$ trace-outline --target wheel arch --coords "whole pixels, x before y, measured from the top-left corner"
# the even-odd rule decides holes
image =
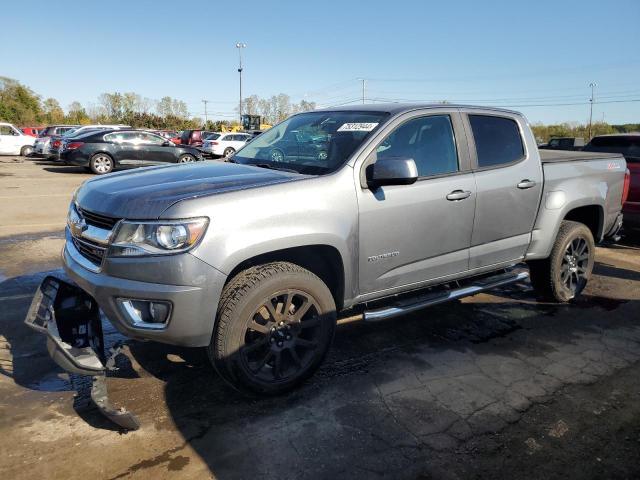
[[[592,204],[573,208],[572,210],[567,211],[563,219],[564,220],[576,221],[585,225],[590,229],[596,242],[600,241],[604,233],[604,209],[601,205]]]
[[[327,286],[331,292],[338,310],[343,307],[345,295],[345,274],[344,265],[341,254],[335,247],[324,244],[313,244],[292,247],[260,253],[243,260],[233,267],[227,278],[227,283],[242,271],[253,266],[279,261],[288,262],[295,264],[310,271],[319,277]]]
[[[583,223],[589,228],[593,235],[596,244],[603,240],[605,224],[605,211],[603,203],[587,198],[567,203],[561,209],[545,208],[544,200],[538,214],[539,218],[532,233],[532,240],[525,258],[527,260],[543,259],[548,257],[558,234],[562,221],[567,220]]]

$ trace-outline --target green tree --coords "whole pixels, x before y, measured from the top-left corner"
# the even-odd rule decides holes
[[[60,106],[59,102],[53,98],[47,98],[43,103],[44,117],[46,124],[58,124],[64,122],[65,116],[64,112]]]
[[[0,119],[21,126],[33,125],[41,122],[43,118],[40,99],[32,90],[13,79],[6,77],[0,77]]]

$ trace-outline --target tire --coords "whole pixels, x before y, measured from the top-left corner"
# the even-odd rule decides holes
[[[184,154],[179,157],[177,162],[180,163],[192,163],[196,161],[196,159],[193,155],[189,154]]]
[[[275,262],[249,268],[235,276],[225,287],[219,305],[216,324],[208,352],[210,360],[220,375],[235,388],[246,393],[277,395],[292,389],[312,375],[324,358],[333,339],[336,322],[336,309],[333,297],[326,285],[313,273],[297,265],[286,262]]]
[[[32,154],[34,150],[32,146],[28,145],[24,146],[23,146],[20,151],[20,155],[23,156],[27,157],[31,155]]]
[[[561,302],[569,302],[582,292],[591,276],[595,260],[595,243],[591,231],[582,223],[571,221],[563,221],[559,230],[550,255],[547,259],[531,261],[529,262],[531,282],[539,298],[543,300]]]
[[[97,153],[91,157],[89,167],[94,174],[99,175],[103,175],[109,173],[113,170],[114,166],[114,162],[112,157],[105,153]]]
[[[229,158],[235,153],[235,149],[231,147],[228,147],[224,150],[223,155],[225,158]]]

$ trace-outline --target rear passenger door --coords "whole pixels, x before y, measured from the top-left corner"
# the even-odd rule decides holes
[[[542,168],[537,151],[528,151],[527,145],[536,145],[531,137],[527,143],[523,135],[530,134],[526,122],[521,116],[504,113],[489,114],[485,111],[480,112],[462,111],[469,142],[477,192],[476,205],[470,253],[470,270],[522,259],[531,240],[531,233],[537,215],[543,183]]]

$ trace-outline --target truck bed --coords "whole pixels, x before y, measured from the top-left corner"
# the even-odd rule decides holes
[[[619,158],[623,155],[617,154],[594,152],[572,151],[551,150],[541,149],[543,150],[539,150],[541,161],[543,163],[557,163],[579,161],[602,160],[604,159]]]

